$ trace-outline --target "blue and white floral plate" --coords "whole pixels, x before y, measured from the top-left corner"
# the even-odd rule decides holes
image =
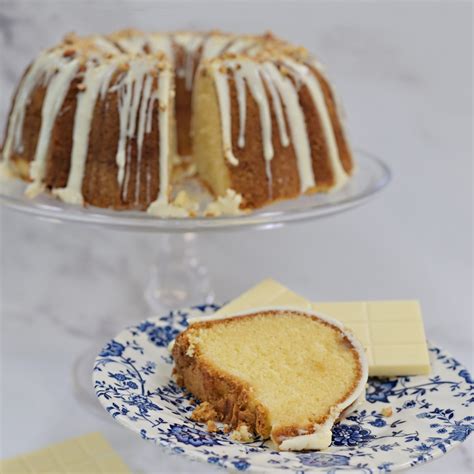
[[[432,375],[386,379],[370,379],[365,402],[352,414],[334,428],[332,446],[324,452],[278,452],[267,442],[259,440],[246,444],[234,442],[224,433],[209,434],[204,426],[189,420],[193,408],[187,395],[171,379],[172,361],[167,349],[168,343],[187,326],[187,318],[213,313],[218,307],[211,304],[172,312],[162,317],[154,317],[122,331],[102,349],[95,363],[93,376],[96,393],[103,406],[117,421],[146,439],[168,448],[175,453],[233,470],[259,472],[280,471],[337,473],[347,471],[370,474],[395,471],[435,459],[465,440],[474,427],[472,408],[474,404],[474,380],[462,365],[440,348],[430,345]],[[381,416],[381,408],[391,406],[394,414],[390,417]]]

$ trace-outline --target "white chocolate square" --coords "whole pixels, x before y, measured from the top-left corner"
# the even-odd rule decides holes
[[[266,279],[218,311],[218,315],[231,314],[267,306],[292,306],[304,310],[310,309],[338,320],[354,333],[366,350],[369,366],[369,375],[376,376],[420,375],[430,373],[429,357],[420,306],[416,300],[398,301],[374,301],[328,302],[312,303],[272,279]]]
[[[418,301],[412,300],[406,301],[369,301],[367,304],[367,308],[368,316],[371,321],[386,321],[390,320],[399,321],[412,321],[417,320],[422,321],[420,305],[419,305]]]
[[[100,433],[92,433],[80,437],[71,439],[55,444],[43,449],[9,459],[0,461],[0,472],[4,474],[37,473],[41,472],[48,473],[103,473],[126,474],[132,473]]]
[[[320,303],[312,303],[312,309],[317,312],[319,311],[322,313],[337,319],[348,323],[353,321],[358,322],[368,321],[367,303],[363,302],[322,302]]]
[[[419,375],[426,375],[430,373],[430,367],[428,351],[425,343],[417,344],[394,344],[372,345],[373,365],[369,371],[370,375],[375,376]]]

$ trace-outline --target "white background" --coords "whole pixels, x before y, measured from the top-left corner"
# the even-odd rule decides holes
[[[0,126],[4,125],[13,89],[26,65],[41,48],[51,46],[70,30],[82,33],[110,31],[129,26],[158,30],[216,28],[238,32],[259,32],[267,29],[313,50],[327,67],[346,109],[351,142],[382,157],[393,168],[394,181],[383,194],[362,208],[323,220],[272,230],[202,235],[198,243],[203,263],[207,264],[218,301],[226,301],[269,275],[312,300],[329,300],[418,298],[422,305],[428,337],[448,350],[473,371],[472,184],[472,9],[471,3],[441,2],[241,2],[175,3],[139,2],[10,2],[0,1]],[[2,210],[1,247],[2,306],[1,325],[1,457],[7,457],[95,430],[103,432],[130,465],[152,472],[208,472],[211,467],[168,456],[108,420],[106,413],[95,415],[76,400],[71,374],[74,361],[85,351],[92,352],[125,323],[150,315],[142,294],[149,266],[161,236],[118,232],[68,225],[55,225]],[[417,468],[418,472],[472,472],[472,440],[433,464]],[[98,339],[80,334],[106,333]]]

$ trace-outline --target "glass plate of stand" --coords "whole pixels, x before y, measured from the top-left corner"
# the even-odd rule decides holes
[[[31,199],[24,196],[25,183],[19,180],[4,180],[1,185],[0,202],[8,208],[53,221],[67,221],[73,223],[90,224],[126,230],[171,233],[240,229],[244,227],[265,228],[276,226],[291,222],[308,220],[335,214],[365,203],[380,191],[389,183],[391,175],[388,166],[380,159],[369,153],[356,150],[354,154],[357,165],[356,171],[347,184],[339,190],[331,193],[319,193],[273,204],[258,210],[237,216],[173,218],[160,218],[136,211],[119,211],[88,206],[84,208],[64,203],[46,194]]]

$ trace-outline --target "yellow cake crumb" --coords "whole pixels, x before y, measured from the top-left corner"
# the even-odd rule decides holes
[[[393,412],[392,407],[390,406],[386,407],[385,407],[381,410],[381,414],[385,417],[389,417],[392,416]]]
[[[175,205],[188,211],[191,216],[195,216],[198,210],[199,206],[198,202],[192,199],[186,191],[182,190],[177,195],[173,203]]]
[[[215,217],[223,215],[239,215],[244,212],[239,208],[242,202],[242,196],[231,189],[227,189],[225,196],[218,196],[216,200],[208,204],[207,208],[205,210],[205,215]]]
[[[207,431],[212,433],[217,432],[217,426],[215,422],[211,420],[210,419],[207,423]]]
[[[244,442],[249,442],[253,441],[253,436],[251,432],[249,430],[247,425],[245,424],[240,424],[230,435],[231,439],[235,441]]]
[[[207,402],[203,402],[196,407],[191,415],[191,420],[199,422],[206,422],[217,419],[217,414],[211,404]]]

